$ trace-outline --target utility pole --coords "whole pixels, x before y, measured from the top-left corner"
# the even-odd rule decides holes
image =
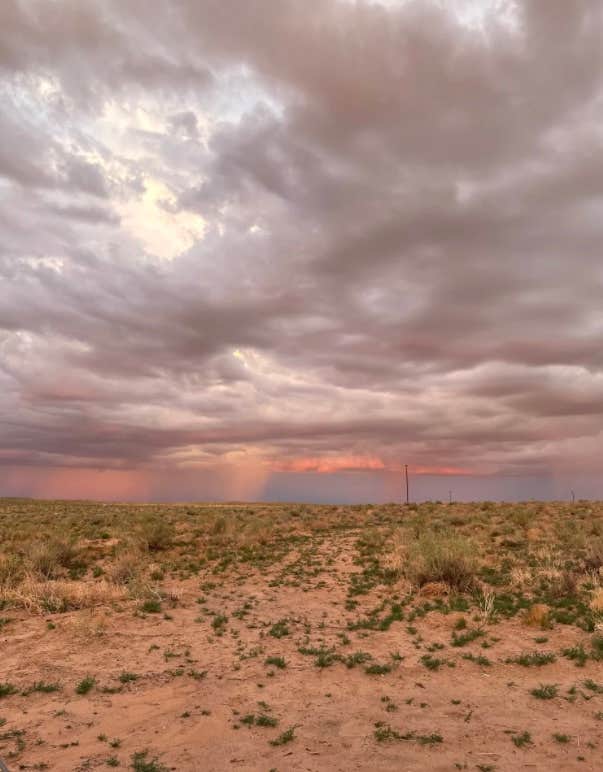
[[[406,503],[408,506],[409,502],[409,491],[408,470],[408,466],[409,465],[405,464],[405,474],[406,494]]]

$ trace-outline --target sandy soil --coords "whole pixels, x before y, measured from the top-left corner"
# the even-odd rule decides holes
[[[86,770],[117,766],[151,771],[165,767],[182,772],[234,770],[322,771],[379,770],[603,770],[603,695],[583,687],[584,680],[603,681],[603,665],[589,661],[581,668],[558,653],[589,636],[573,626],[559,625],[545,632],[546,643],[535,642],[544,632],[525,626],[518,617],[484,626],[484,635],[462,647],[451,647],[451,633],[461,615],[471,622],[471,614],[430,612],[412,622],[396,621],[386,630],[348,630],[348,623],[362,615],[345,609],[349,575],[354,569],[352,539],[339,538],[319,543],[314,560],[293,551],[285,561],[264,572],[255,568],[164,582],[173,603],[164,603],[161,613],[140,614],[132,602],[43,616],[16,610],[2,612],[8,620],[0,632],[0,682],[12,682],[19,691],[0,699],[0,756],[10,769]],[[299,648],[334,647],[344,657],[359,651],[370,653],[373,662],[388,663],[392,671],[375,675],[366,672],[366,663],[350,667],[339,661],[318,668],[315,656],[299,653]],[[538,668],[504,662],[523,651],[555,651],[557,660]],[[529,692],[541,684],[556,684],[559,696],[539,700]],[[377,588],[361,599],[362,608],[371,608],[391,593]],[[276,718],[277,726],[249,725],[242,720],[251,714]],[[76,685],[89,674],[96,682],[88,694],[76,694]],[[37,682],[60,685],[58,691],[25,693]],[[447,662],[431,671],[420,659],[430,654]],[[133,767],[132,755],[146,749],[148,766]],[[293,726],[293,740],[280,746],[270,743]],[[464,654],[487,655],[490,666],[462,658]],[[512,738],[529,731],[531,741],[518,748]],[[284,657],[286,668],[265,664],[268,657]],[[377,739],[374,731],[390,727],[397,733]],[[119,682],[123,673],[135,674],[135,680]],[[229,618],[215,627],[216,614]],[[552,735],[567,736],[567,742],[559,742]]]

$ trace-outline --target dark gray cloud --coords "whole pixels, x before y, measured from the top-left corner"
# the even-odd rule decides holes
[[[217,0],[172,0],[151,9],[143,0],[5,1],[0,8],[0,462],[9,469],[116,469],[158,475],[204,468],[283,470],[391,469],[408,460],[421,469],[487,474],[554,475],[566,459],[587,474],[603,449],[602,232],[603,7],[595,0],[533,0],[474,3],[256,0],[232,8]]]

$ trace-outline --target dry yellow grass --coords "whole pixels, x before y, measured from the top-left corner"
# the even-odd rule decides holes
[[[87,583],[79,581],[59,580],[40,580],[33,576],[28,576],[15,587],[0,586],[0,602],[7,605],[25,609],[35,613],[43,613],[81,609],[101,605],[106,605],[126,598],[127,594],[123,588],[113,583],[103,580]]]
[[[543,628],[546,627],[549,621],[550,608],[545,604],[535,604],[526,610],[523,620],[526,625]]]
[[[591,609],[597,613],[603,613],[603,588],[601,587],[594,590],[590,605]]]

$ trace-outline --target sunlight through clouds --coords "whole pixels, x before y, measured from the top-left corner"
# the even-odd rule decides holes
[[[116,206],[122,219],[123,225],[144,247],[148,253],[163,259],[172,260],[193,246],[198,240],[202,239],[206,229],[206,223],[200,215],[185,211],[172,211],[177,199],[174,193],[161,181],[151,178],[145,178],[142,183],[145,191],[139,199],[132,199]]]

